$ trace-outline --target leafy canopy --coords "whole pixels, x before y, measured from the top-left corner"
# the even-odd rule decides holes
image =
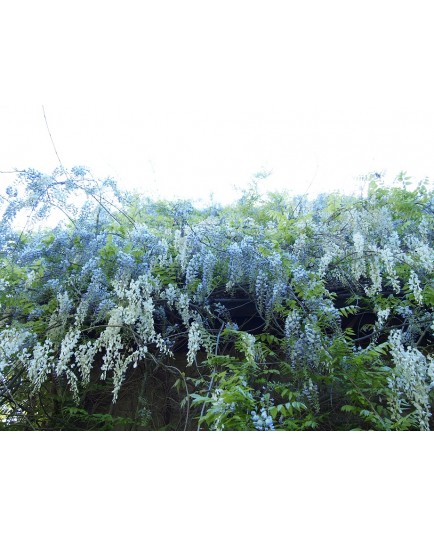
[[[0,241],[0,427],[7,429],[80,429],[345,430],[357,429],[394,430],[431,429],[434,379],[433,343],[434,333],[434,196],[425,181],[410,190],[408,177],[401,173],[392,187],[386,187],[379,176],[365,177],[365,195],[322,194],[313,200],[276,193],[261,198],[253,185],[233,206],[197,208],[189,202],[159,202],[120,190],[113,180],[97,181],[85,167],[59,169],[49,176],[31,169],[20,173],[1,197],[2,217]],[[50,225],[50,214],[62,214]]]

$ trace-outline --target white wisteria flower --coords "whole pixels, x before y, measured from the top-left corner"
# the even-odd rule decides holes
[[[190,327],[188,334],[188,344],[187,361],[187,365],[190,366],[195,362],[197,354],[201,346],[202,339],[201,336],[200,324],[196,321],[193,321]]]
[[[0,372],[2,372],[7,365],[13,360],[17,355],[21,362],[25,363],[30,354],[25,346],[29,341],[30,334],[27,330],[7,327],[0,332]]]
[[[429,396],[434,384],[434,371],[433,362],[431,356],[426,357],[416,348],[409,346],[405,349],[402,340],[402,333],[398,330],[392,330],[389,336],[392,357],[395,365],[389,383],[392,395],[389,401],[393,417],[397,420],[402,413],[404,405],[409,403],[414,406],[416,415],[419,420],[419,425],[422,430],[429,430],[429,418],[431,417]]]
[[[420,281],[418,275],[412,270],[411,270],[408,284],[411,291],[413,292],[416,303],[417,303],[421,305],[423,301],[422,294],[422,290],[420,286]]]
[[[256,360],[257,356],[256,347],[255,348],[256,342],[255,336],[251,334],[246,332],[239,332],[240,341],[242,350],[247,360],[252,363]]]

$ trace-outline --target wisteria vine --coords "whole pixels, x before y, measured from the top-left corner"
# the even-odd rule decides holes
[[[61,168],[48,176],[31,169],[20,173],[1,195],[2,219],[0,246],[0,418],[4,426],[55,427],[67,407],[70,413],[91,416],[86,404],[96,385],[107,385],[112,397],[105,411],[111,415],[134,377],[139,377],[141,387],[134,392],[137,407],[131,426],[151,427],[152,411],[159,412],[150,378],[171,375],[177,390],[177,413],[182,429],[197,427],[218,430],[387,429],[429,429],[433,427],[432,412],[434,377],[433,345],[434,335],[434,197],[426,182],[411,189],[404,174],[389,188],[373,176],[365,178],[366,191],[359,195],[324,194],[313,200],[272,193],[265,199],[245,194],[234,206],[197,209],[187,202],[163,203],[120,191],[113,180],[96,181],[86,168],[77,167],[67,172]],[[45,225],[51,213],[57,214],[56,224]]]

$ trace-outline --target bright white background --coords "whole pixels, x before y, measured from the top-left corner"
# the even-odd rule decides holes
[[[231,201],[258,170],[274,170],[266,186],[298,192],[356,188],[353,178],[371,171],[386,171],[389,179],[404,169],[414,178],[434,177],[434,108],[432,2],[406,1],[236,1],[84,1],[0,1],[0,171],[33,167],[49,173],[58,165],[41,110],[43,104],[53,137],[64,166],[87,165],[97,176],[114,176],[122,185],[163,197],[187,197]],[[143,529],[160,535],[170,531],[211,534],[236,532],[254,534],[286,532],[333,534],[401,534],[428,528],[430,498],[422,484],[432,481],[431,442],[426,434],[274,434],[258,436],[240,434],[194,435],[134,434],[84,435],[70,434],[16,435],[8,450],[2,440],[2,483],[0,497],[4,524],[34,532],[76,534],[92,527],[109,535]]]
[[[174,196],[208,199],[212,191],[217,201],[230,201],[239,194],[233,186],[245,187],[256,171],[273,170],[264,187],[294,191],[354,190],[356,177],[372,171],[384,171],[390,179],[403,170],[416,179],[434,176],[434,84],[432,74],[433,30],[430,2],[370,1],[188,1],[28,1],[0,2],[1,97],[0,102],[0,170],[33,167],[49,173],[58,163],[48,135],[42,111],[44,105],[51,132],[64,166],[86,165],[98,176],[113,176],[124,186],[169,199]]]

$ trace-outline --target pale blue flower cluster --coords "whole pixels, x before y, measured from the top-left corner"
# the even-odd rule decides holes
[[[262,409],[259,414],[255,411],[251,411],[252,420],[254,425],[257,430],[262,431],[271,431],[275,430],[273,420],[270,414],[268,414],[266,410]]]
[[[272,417],[269,412],[269,408],[273,405],[274,399],[270,397],[268,393],[263,392],[260,398],[260,406],[259,410],[252,410],[250,414],[251,414],[251,418],[255,428],[260,431],[274,431],[275,429],[274,422]]]
[[[261,397],[261,408],[258,413],[255,410],[251,411],[251,417],[255,428],[260,431],[274,431],[275,429],[273,419],[266,408],[263,404],[264,400]]]

